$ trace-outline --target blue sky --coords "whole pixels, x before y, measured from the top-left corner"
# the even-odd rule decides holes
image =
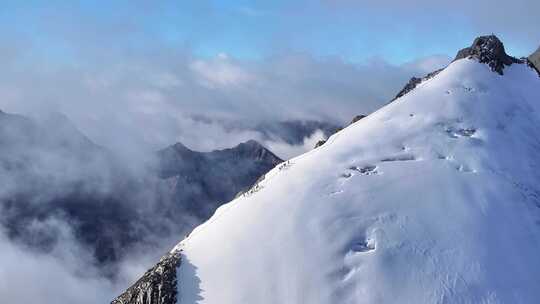
[[[367,114],[388,102],[412,76],[420,76],[446,65],[459,49],[468,46],[477,35],[496,33],[505,43],[510,54],[517,56],[527,55],[540,45],[540,0],[513,0],[510,8],[507,1],[490,0],[414,1],[392,0],[365,1],[353,0],[286,1],[204,0],[191,1],[121,0],[112,1],[4,0],[0,9],[0,110],[25,114],[58,111],[66,114],[86,134],[99,144],[159,148],[178,140],[196,149],[207,150],[232,146],[243,140],[258,138],[253,132],[233,133],[222,122],[310,119],[346,124],[353,114]],[[193,117],[205,117],[209,124],[203,124]],[[134,140],[130,146],[118,138]]]
[[[517,0],[513,5],[516,12],[508,14],[506,9],[493,1],[477,1],[473,4],[458,0],[450,2],[440,1],[434,4],[429,1],[420,0],[405,5],[396,0],[370,1],[337,0],[333,1],[246,1],[240,0],[200,1],[52,1],[4,1],[0,10],[1,42],[5,45],[11,39],[38,49],[37,53],[44,57],[57,55],[65,60],[85,60],[85,56],[91,56],[109,52],[143,52],[158,48],[177,48],[190,51],[199,56],[213,56],[222,52],[241,59],[259,59],[286,52],[304,52],[316,56],[337,56],[352,62],[360,62],[374,58],[382,58],[393,63],[400,63],[435,54],[453,55],[458,48],[466,46],[475,36],[493,32],[501,36],[512,53],[524,56],[540,44],[540,34],[531,32],[530,28],[540,28],[539,20],[523,12],[540,9],[540,5],[534,1]]]

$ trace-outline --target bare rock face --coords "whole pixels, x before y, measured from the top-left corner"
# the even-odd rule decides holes
[[[503,43],[494,35],[487,36],[481,36],[475,39],[472,45],[459,51],[454,60],[454,61],[465,58],[470,58],[478,60],[481,63],[485,63],[490,67],[492,71],[496,72],[501,75],[503,74],[503,70],[505,66],[508,66],[514,63],[521,63],[520,60],[506,54]]]
[[[351,120],[352,121],[348,124],[351,125],[364,118],[368,116],[364,115],[357,115]]]
[[[444,69],[440,69],[433,72],[432,72],[421,78],[417,77],[412,77],[402,90],[398,92],[398,94],[389,102],[392,102],[401,97],[404,96],[413,90],[421,83],[434,77]]]
[[[181,261],[181,251],[174,251],[161,258],[159,262],[154,267],[150,269],[136,282],[122,294],[111,302],[111,304],[175,304],[177,301],[177,280],[176,273]]]
[[[326,140],[322,139],[324,140],[320,140],[315,144],[314,148],[317,148],[325,144],[326,142]]]

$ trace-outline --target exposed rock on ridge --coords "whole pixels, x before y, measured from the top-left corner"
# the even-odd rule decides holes
[[[175,304],[177,301],[177,283],[176,270],[181,262],[181,251],[174,251],[161,258],[159,262],[154,267],[150,269],[136,282],[121,295],[112,301],[111,304]]]
[[[389,102],[392,102],[401,97],[405,95],[416,88],[419,84],[434,77],[442,71],[444,69],[440,69],[433,72],[432,72],[421,78],[416,77],[412,77],[402,90]]]
[[[477,60],[481,63],[485,63],[490,67],[492,71],[496,72],[501,75],[503,74],[503,70],[505,66],[508,66],[514,63],[523,63],[518,59],[506,54],[503,43],[494,35],[490,35],[488,36],[481,36],[475,39],[472,45],[459,51],[454,60],[454,61],[465,58],[472,58]]]

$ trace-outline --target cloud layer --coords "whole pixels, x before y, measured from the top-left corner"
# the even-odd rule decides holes
[[[446,57],[431,57],[401,66],[395,66],[378,59],[361,65],[348,63],[336,58],[315,58],[306,54],[286,54],[259,61],[238,60],[223,54],[210,58],[199,58],[183,53],[173,53],[166,56],[150,56],[98,66],[23,68],[9,65],[0,72],[0,107],[6,111],[24,113],[62,112],[75,122],[78,127],[94,141],[126,153],[136,147],[155,149],[180,141],[197,151],[228,147],[249,139],[262,140],[261,134],[252,129],[259,122],[293,120],[313,120],[328,121],[340,124],[349,120],[352,113],[369,113],[389,100],[408,78],[439,67],[448,62]],[[230,129],[234,122],[242,122],[243,128]]]

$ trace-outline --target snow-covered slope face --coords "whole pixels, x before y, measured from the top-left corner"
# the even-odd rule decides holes
[[[458,303],[537,303],[540,298],[540,168],[540,77],[523,63],[506,67],[503,76],[490,71],[488,66],[469,59],[462,59],[455,62],[435,77],[422,83],[412,92],[331,137],[325,145],[279,166],[269,172],[258,187],[220,208],[208,222],[200,226],[175,249],[182,249],[182,260],[178,272],[179,303]]]

